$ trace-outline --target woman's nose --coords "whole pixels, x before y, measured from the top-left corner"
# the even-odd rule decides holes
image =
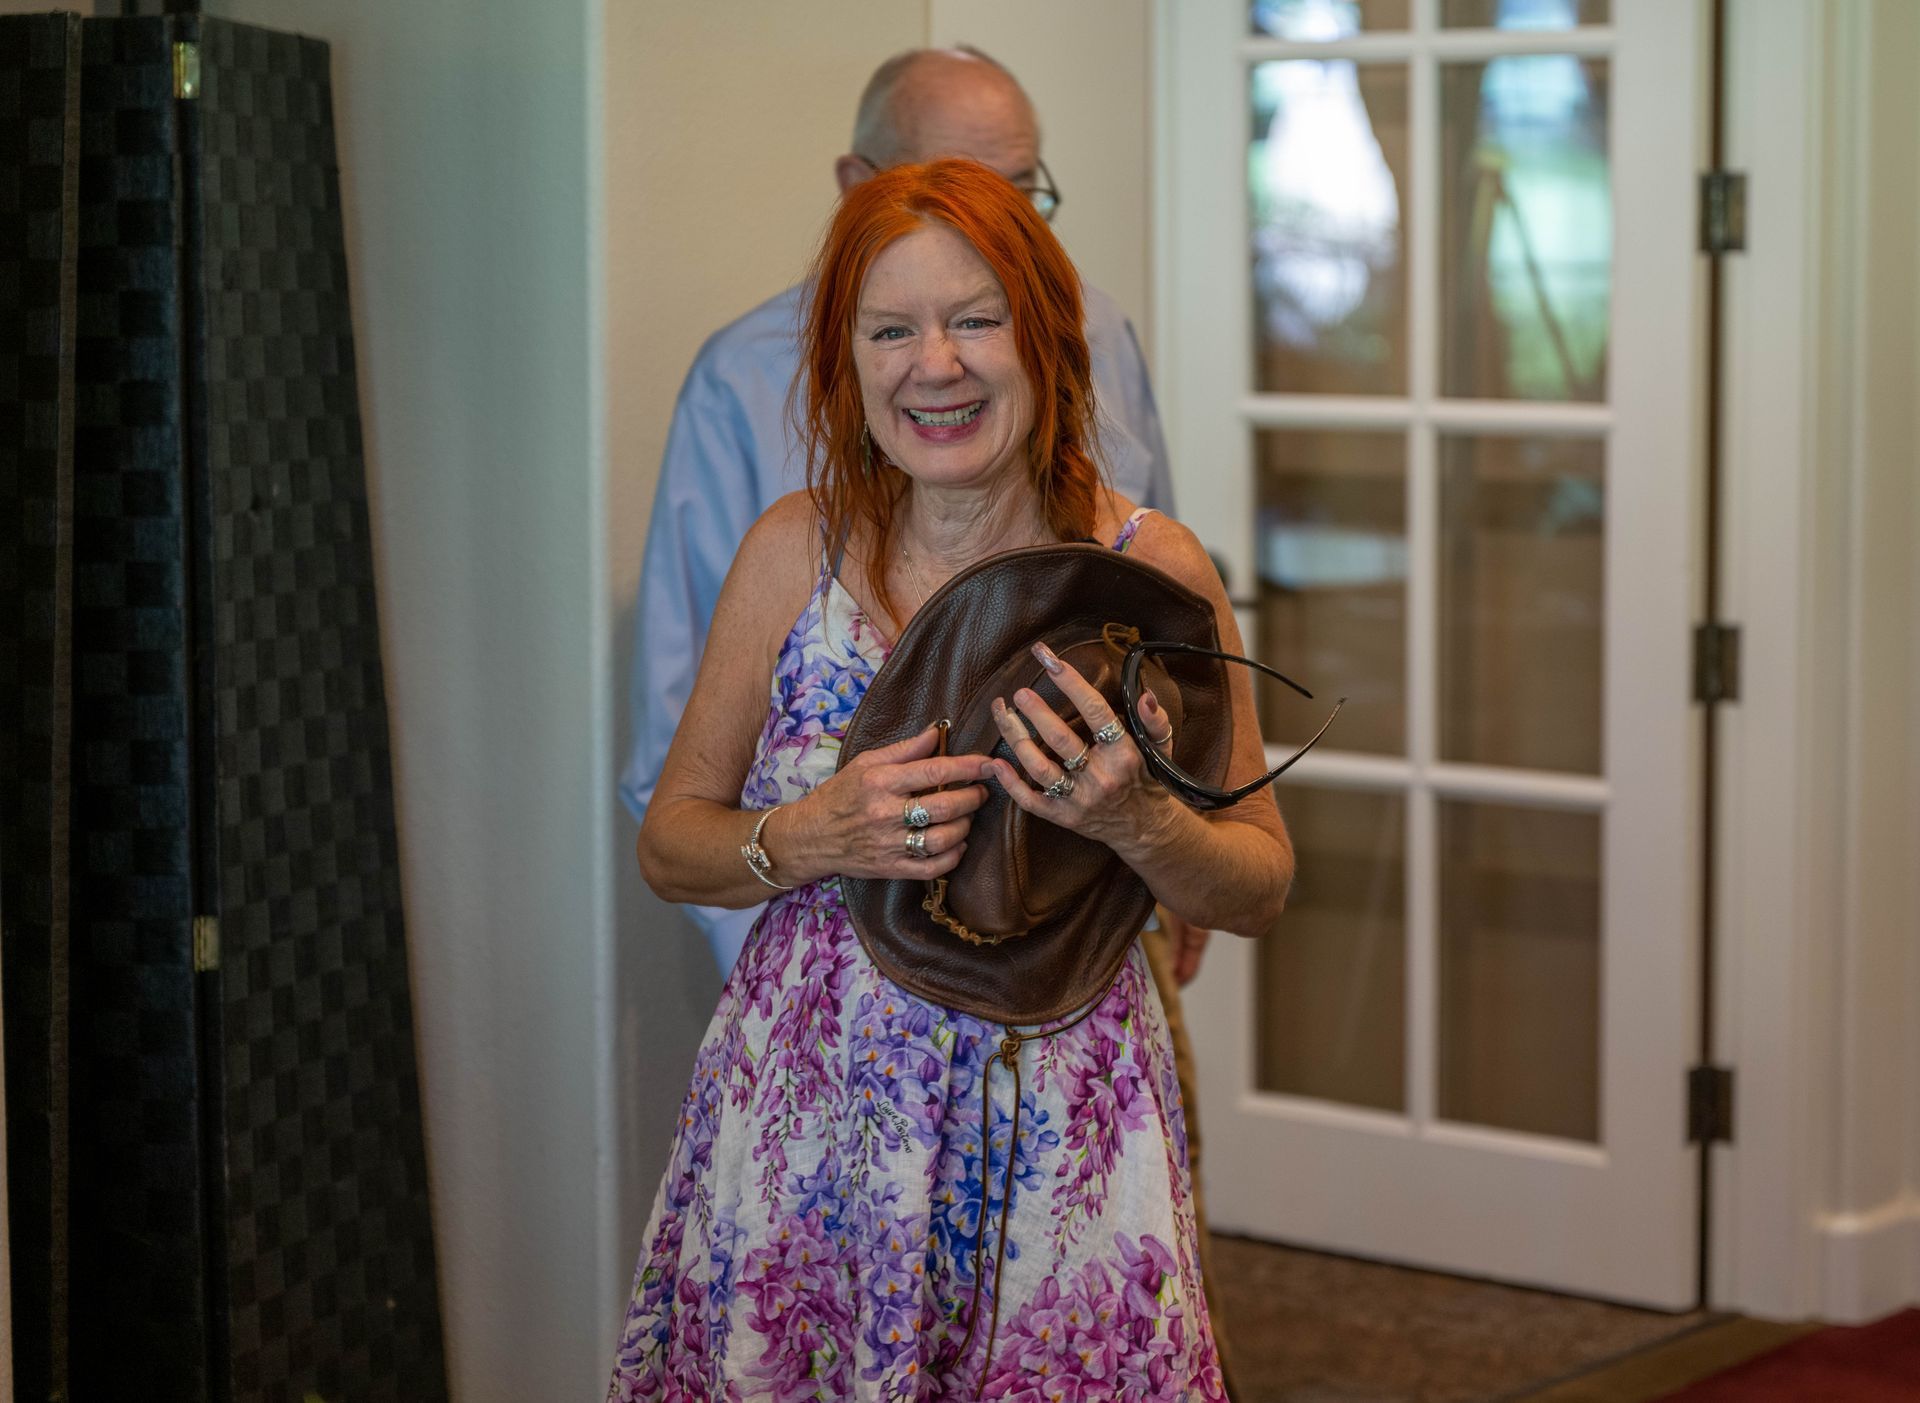
[[[917,368],[922,379],[941,380],[958,378],[963,372],[957,350],[951,338],[942,332],[923,338]]]

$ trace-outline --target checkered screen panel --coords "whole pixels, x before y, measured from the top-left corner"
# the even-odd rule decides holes
[[[4,912],[7,1203],[11,1276],[5,1292],[11,1312],[13,1385],[21,1398],[64,1395],[66,1242],[54,1226],[65,1214],[68,790],[70,710],[73,339],[81,21],[72,15],[0,16],[0,912]]]
[[[196,989],[192,950],[186,518],[181,469],[183,444],[176,123],[171,84],[170,20],[89,20],[83,27],[75,418],[72,919],[72,1384],[75,1398],[114,1397],[128,1386],[127,1361],[139,1360],[140,1391],[155,1399],[204,1397],[207,1321]]]
[[[391,791],[391,773],[325,44],[208,19],[200,27],[202,97],[184,108],[202,196],[194,232],[204,288],[205,479],[209,493],[218,906],[221,919],[232,1385],[235,1400],[321,1398],[422,1403],[446,1397]]]

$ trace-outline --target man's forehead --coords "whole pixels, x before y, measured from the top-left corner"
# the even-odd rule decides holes
[[[905,159],[923,161],[945,156],[962,156],[978,160],[1011,178],[1032,174],[1038,155],[1038,133],[1031,109],[1019,88],[991,74],[951,74],[921,85],[906,98],[906,123],[911,148]]]

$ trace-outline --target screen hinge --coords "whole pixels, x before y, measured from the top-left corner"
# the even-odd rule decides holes
[[[1690,1068],[1688,1074],[1688,1142],[1700,1144],[1733,1143],[1733,1069],[1709,1064]]]
[[[1746,250],[1746,176],[1744,172],[1715,170],[1702,173],[1700,180],[1700,251],[1712,255]]]
[[[1739,700],[1740,686],[1740,628],[1736,625],[1709,622],[1696,625],[1694,636],[1693,699],[1698,702],[1719,703]]]
[[[220,966],[219,918],[211,916],[199,916],[194,919],[192,929],[192,948],[193,968],[196,973],[217,970]]]
[[[192,41],[176,41],[173,46],[173,92],[176,99],[189,100],[199,98],[201,77],[199,45]]]

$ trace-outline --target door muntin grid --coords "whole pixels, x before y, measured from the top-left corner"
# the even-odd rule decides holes
[[[1254,445],[1253,634],[1270,660],[1299,665],[1316,685],[1383,699],[1289,776],[1280,793],[1303,858],[1367,873],[1374,904],[1350,909],[1343,950],[1336,899],[1309,898],[1301,949],[1285,949],[1289,934],[1256,947],[1255,1086],[1267,1092],[1592,1143],[1599,1135],[1600,822],[1606,803],[1601,736],[1611,215],[1607,142],[1608,54],[1607,7],[1577,0],[1471,5],[1415,0],[1399,34],[1355,11],[1337,31],[1300,27],[1314,6],[1274,6],[1241,50],[1254,122],[1247,186],[1252,306],[1243,421]],[[1348,185],[1278,159],[1309,144],[1289,123],[1330,114],[1356,160]],[[1401,880],[1381,886],[1379,849],[1362,862],[1361,832],[1392,833]],[[1325,1022],[1342,1007],[1371,1026],[1373,1055],[1354,1054],[1354,1027]],[[1405,1058],[1398,1084],[1378,1071],[1382,1048]],[[1389,922],[1377,906],[1381,891],[1398,892],[1406,910]],[[1399,980],[1406,995],[1391,1019],[1381,980]],[[1356,39],[1352,54],[1322,59],[1311,46]],[[1353,248],[1309,234],[1343,227],[1355,232]],[[1538,32],[1559,28],[1565,46],[1543,51]],[[1470,48],[1446,25],[1473,24]],[[1307,264],[1286,272],[1289,247]],[[1537,852],[1526,837],[1558,837]]]

